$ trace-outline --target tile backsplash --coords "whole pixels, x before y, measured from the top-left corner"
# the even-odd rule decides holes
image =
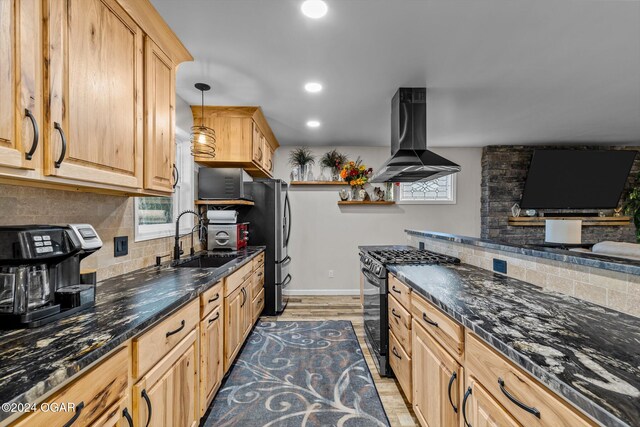
[[[173,237],[169,237],[138,242],[134,242],[134,198],[129,197],[55,190],[0,184],[0,225],[39,224],[47,224],[62,225],[70,223],[88,223],[94,226],[104,244],[100,250],[82,261],[81,269],[96,269],[98,281],[145,267],[154,265],[156,256],[171,253],[173,246]],[[128,236],[129,244],[129,255],[114,258],[114,240],[115,236]],[[190,247],[189,237],[183,237],[183,245],[185,249]]]
[[[436,239],[411,236],[411,240],[416,247],[422,241],[426,249],[460,258],[462,262],[488,270],[493,271],[493,259],[499,259],[507,262],[507,276],[512,277],[536,285],[545,289],[569,295],[639,317],[640,316],[640,276],[589,267],[489,249]]]

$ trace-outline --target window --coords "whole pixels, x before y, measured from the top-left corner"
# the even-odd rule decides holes
[[[174,194],[170,197],[143,197],[135,198],[134,207],[135,233],[135,241],[140,241],[172,236],[175,232],[175,219],[180,212],[189,209],[193,209],[194,192],[193,187],[194,165],[190,152],[190,146],[188,142],[177,142],[176,147],[176,165],[179,171],[179,177]],[[194,216],[186,215],[181,218],[181,233],[188,233],[194,225]]]
[[[396,197],[397,203],[404,204],[456,204],[456,174],[451,174],[432,181],[423,182],[403,183],[396,187]]]

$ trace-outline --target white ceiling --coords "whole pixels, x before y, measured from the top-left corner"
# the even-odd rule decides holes
[[[330,10],[325,18],[315,21],[300,14],[300,0],[151,0],[196,59],[178,68],[177,94],[190,103],[200,103],[200,94],[192,86],[201,80],[214,86],[205,99],[207,105],[261,105],[281,145],[390,145],[390,99],[399,86],[427,86],[429,146],[482,146],[492,144],[514,144],[579,142],[640,144],[640,1],[537,0],[326,0]],[[321,94],[308,94],[302,89],[305,82],[315,80],[324,84]],[[320,119],[322,127],[311,130],[304,125],[308,119]]]

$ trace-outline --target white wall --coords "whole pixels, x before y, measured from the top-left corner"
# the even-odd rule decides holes
[[[462,169],[457,178],[457,204],[443,205],[341,206],[337,205],[339,189],[344,187],[327,188],[290,187],[290,198],[292,209],[292,233],[289,252],[292,258],[291,272],[293,279],[289,294],[308,295],[359,294],[359,270],[358,245],[407,244],[404,229],[409,228],[447,232],[471,236],[480,236],[480,204],[481,148],[444,148],[432,150],[461,165]],[[366,165],[377,169],[390,155],[389,147],[336,147],[353,159],[360,156]],[[280,147],[276,152],[274,176],[289,182],[291,168],[288,162],[288,154],[294,147]],[[320,147],[313,150],[317,158],[333,147]],[[313,175],[320,175],[320,168],[316,164]],[[329,270],[334,270],[334,277],[329,279]]]

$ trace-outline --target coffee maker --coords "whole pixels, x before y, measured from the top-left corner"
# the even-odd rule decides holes
[[[102,242],[93,227],[87,224],[74,224],[65,226],[42,225],[0,226],[0,328],[5,329],[40,326],[94,305],[95,301],[95,275],[83,276],[80,272],[80,261],[102,247]]]

